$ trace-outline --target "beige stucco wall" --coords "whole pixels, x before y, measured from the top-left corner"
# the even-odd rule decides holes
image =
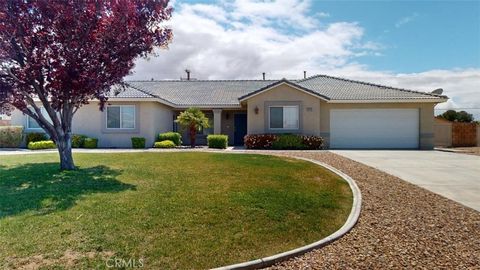
[[[320,124],[319,120],[320,110],[320,99],[314,96],[298,90],[290,86],[283,84],[275,88],[252,97],[247,102],[248,117],[247,122],[247,134],[254,134],[271,133],[265,124],[268,117],[268,105],[289,105],[299,103],[300,128],[298,132],[299,133],[311,135],[320,135]],[[255,114],[255,108],[258,107],[258,114]]]
[[[365,109],[394,108],[398,109],[415,108],[419,108],[420,122],[420,132],[419,136],[420,140],[419,144],[421,149],[433,149],[434,143],[433,125],[434,117],[434,103],[362,103],[327,103],[322,101],[321,103],[320,122],[321,136],[326,139],[326,144],[329,145],[330,133],[330,110],[335,109]]]
[[[170,108],[157,102],[145,102],[113,101],[107,103],[114,105],[135,105],[136,111],[136,128],[133,130],[105,130],[105,113],[99,110],[97,102],[93,102],[82,107],[78,111],[73,118],[72,130],[74,134],[82,134],[91,137],[98,138],[99,147],[123,147],[127,148],[131,147],[131,137],[146,137],[146,147],[151,147],[155,140],[156,135],[161,132],[171,131],[173,127],[173,116]],[[12,113],[12,125],[21,125],[26,127],[26,116],[17,110]],[[26,129],[25,132],[42,132],[42,130],[30,130]]]
[[[452,144],[452,123],[448,121],[436,118],[434,121],[434,144],[435,146],[444,147],[450,147]]]
[[[252,134],[271,133],[266,127],[267,109],[270,102],[280,103],[297,102],[301,104],[300,109],[301,126],[298,133],[321,136],[325,138],[327,148],[329,144],[330,134],[330,110],[335,109],[362,109],[385,108],[394,108],[398,109],[407,108],[415,108],[419,109],[420,121],[420,132],[419,136],[420,140],[419,144],[421,149],[432,149],[434,145],[434,133],[433,129],[434,113],[434,103],[329,103],[309,94],[286,85],[281,85],[277,87],[252,97],[246,101],[248,113],[248,134]],[[255,107],[258,107],[258,114],[255,114]]]

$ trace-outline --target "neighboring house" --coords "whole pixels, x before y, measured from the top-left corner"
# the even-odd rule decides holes
[[[180,130],[174,121],[179,113],[189,107],[200,107],[211,120],[212,128],[201,131],[198,138],[201,143],[209,133],[220,133],[229,135],[229,144],[242,146],[244,134],[281,133],[295,133],[321,136],[325,138],[327,147],[334,148],[369,148],[432,149],[434,144],[433,126],[434,118],[434,106],[438,103],[447,101],[447,97],[439,95],[396,88],[322,75],[318,75],[299,80],[200,80],[130,81],[125,89],[116,88],[111,93],[108,104],[104,112],[99,111],[98,104],[94,101],[80,109],[74,117],[72,132],[98,138],[100,147],[131,147],[130,137],[135,136],[145,137],[148,145],[152,145],[157,133]],[[37,124],[17,110],[12,116],[12,125],[24,125],[27,131],[39,131]],[[188,143],[188,137],[184,135],[184,142]]]

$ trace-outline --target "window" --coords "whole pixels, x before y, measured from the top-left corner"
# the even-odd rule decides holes
[[[37,122],[37,121],[29,116],[27,116],[27,129],[42,129]],[[41,113],[48,122],[52,123],[51,119],[46,111],[43,107],[40,108],[41,112]],[[32,110],[33,112],[33,107]]]
[[[107,129],[135,129],[135,105],[112,105],[107,107],[106,114],[106,121]]]
[[[205,116],[208,118],[209,128],[201,128],[199,133],[203,135],[207,135],[215,133],[214,132],[213,114],[205,113]]]
[[[270,106],[269,109],[269,125],[270,129],[277,129],[294,130],[299,128],[299,106]]]

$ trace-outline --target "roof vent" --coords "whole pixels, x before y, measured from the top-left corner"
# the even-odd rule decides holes
[[[436,89],[431,92],[432,94],[441,95],[443,93],[443,89],[441,88],[437,88],[439,89]]]
[[[190,73],[191,75],[191,71],[189,69],[185,69],[185,71],[187,75],[187,76],[186,78],[180,77],[180,80],[189,80],[187,81],[194,80],[198,80],[194,78],[191,78]]]
[[[307,77],[307,71],[303,71],[304,75],[304,79],[308,78]]]

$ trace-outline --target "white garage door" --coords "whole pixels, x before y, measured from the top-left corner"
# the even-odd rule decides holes
[[[419,144],[419,109],[333,109],[330,113],[330,148],[337,148],[418,148]]]

